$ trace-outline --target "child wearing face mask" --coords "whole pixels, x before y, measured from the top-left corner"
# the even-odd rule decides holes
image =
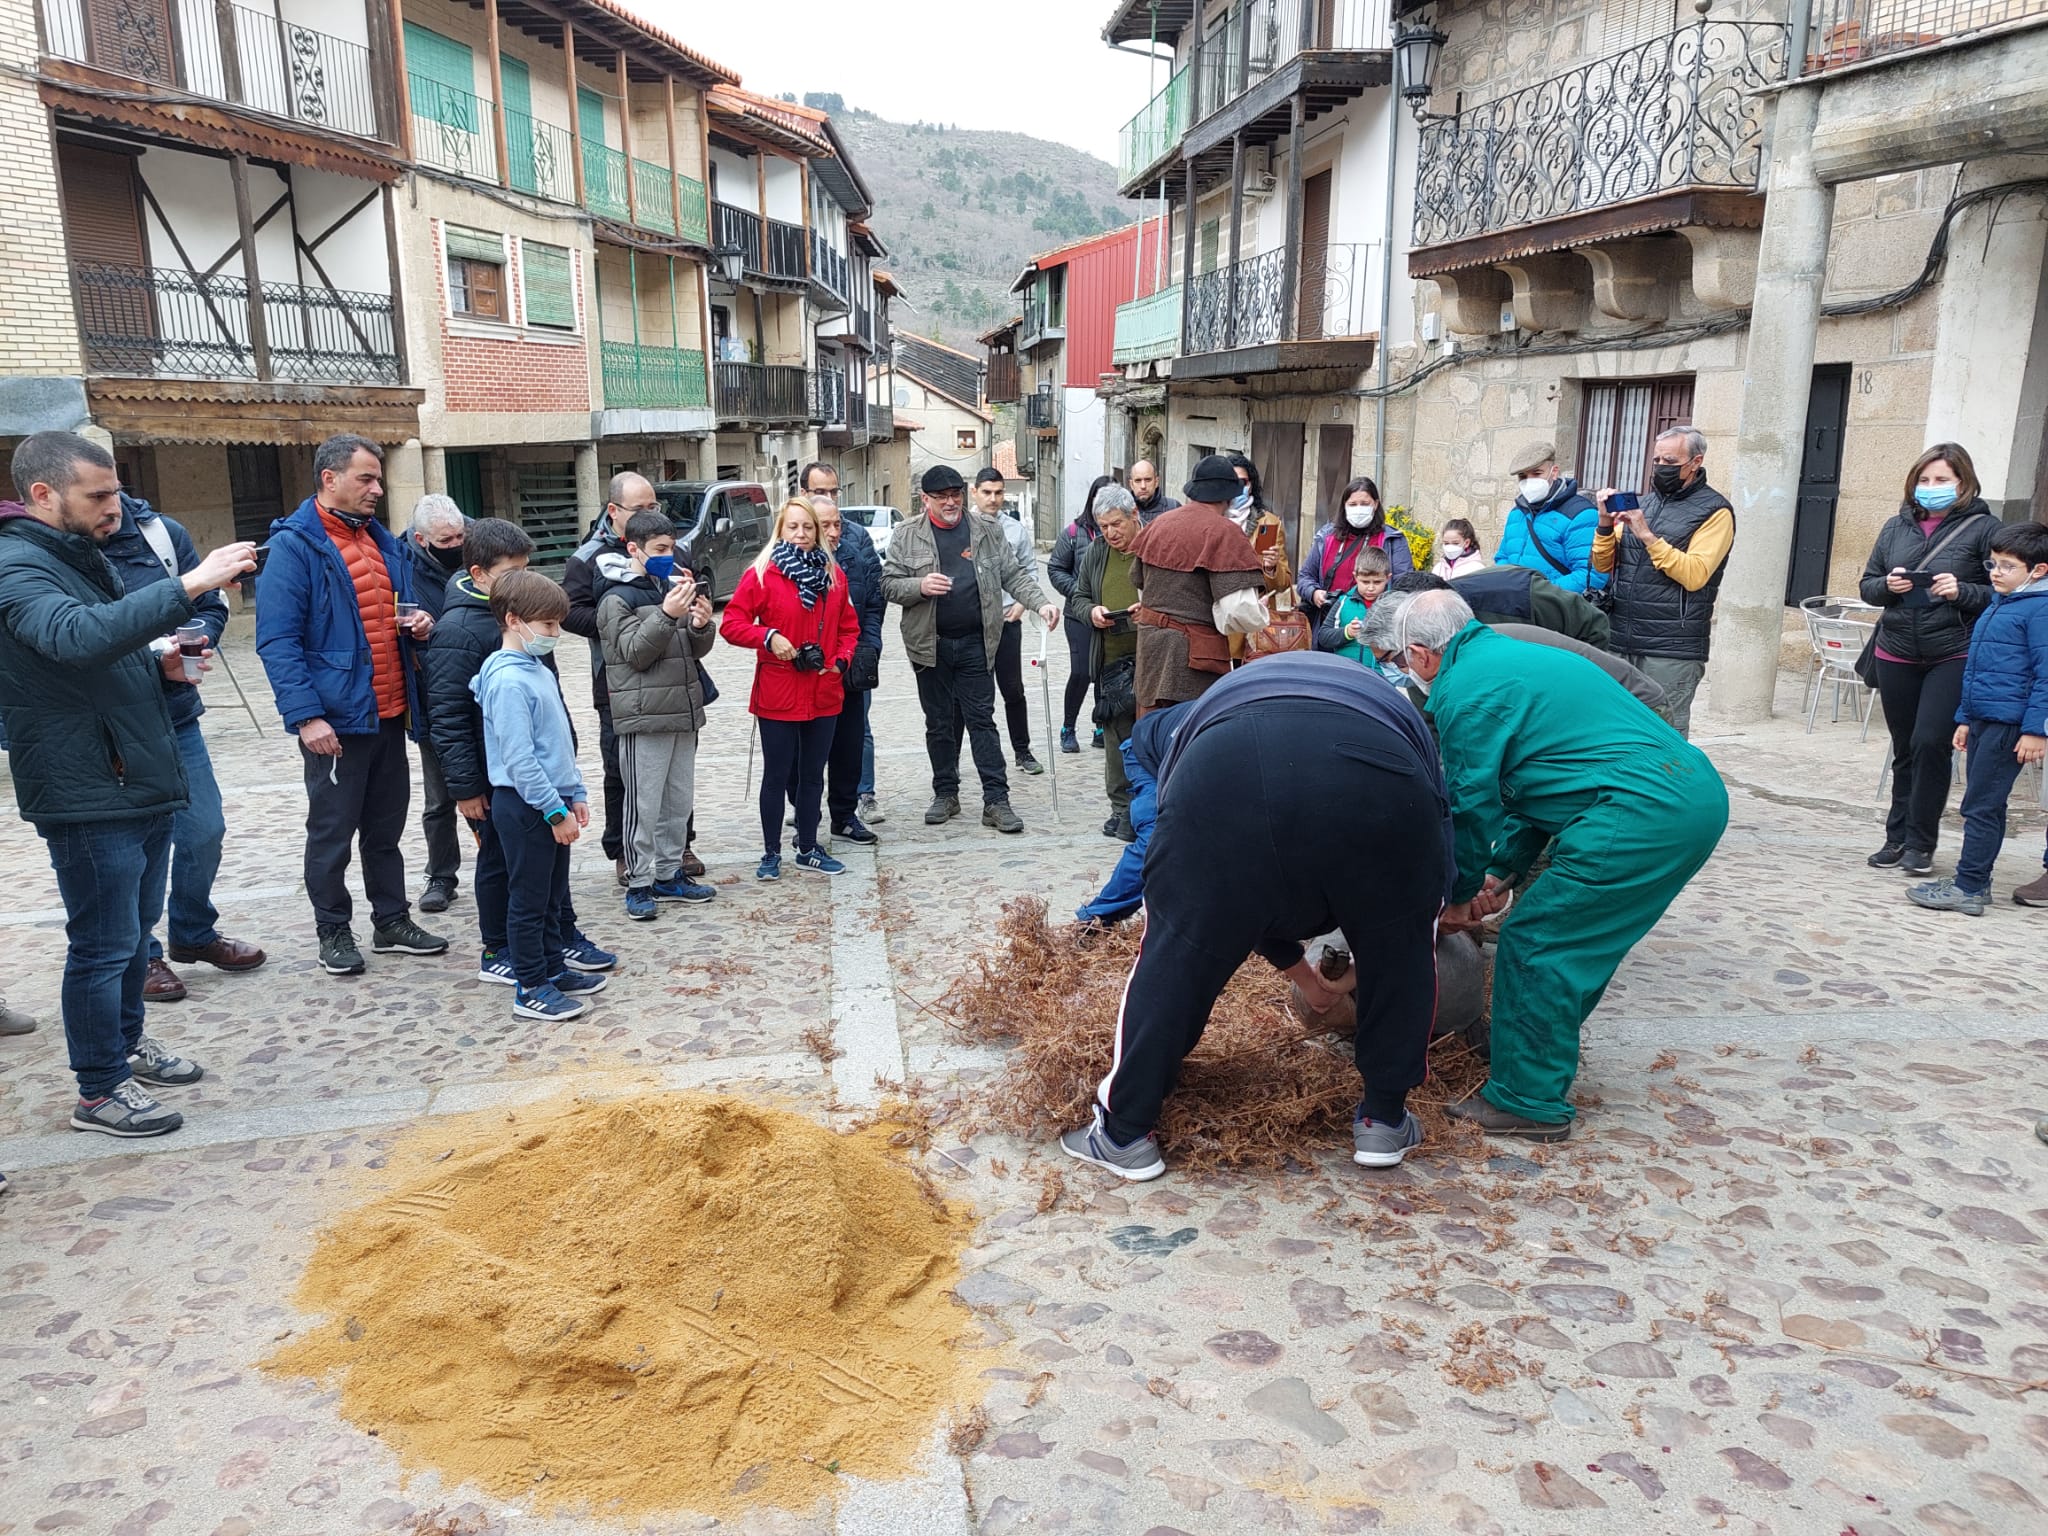
[[[1489,563],[1481,552],[1475,527],[1468,519],[1455,518],[1446,521],[1439,529],[1435,543],[1438,558],[1432,568],[1433,574],[1448,579],[1486,569]]]
[[[1372,607],[1385,592],[1391,574],[1391,562],[1385,549],[1368,546],[1359,552],[1355,561],[1353,587],[1332,605],[1316,636],[1316,648],[1370,665],[1376,664],[1363,639],[1364,622]]]

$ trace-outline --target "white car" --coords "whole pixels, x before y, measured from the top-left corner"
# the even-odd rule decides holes
[[[903,514],[894,507],[878,505],[850,505],[840,508],[843,517],[859,524],[868,530],[878,558],[886,559],[894,529],[903,519]]]

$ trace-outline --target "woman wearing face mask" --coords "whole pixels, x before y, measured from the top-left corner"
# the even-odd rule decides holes
[[[1416,568],[1405,535],[1387,525],[1379,489],[1371,478],[1359,477],[1348,484],[1333,520],[1317,531],[1295,587],[1301,603],[1321,619],[1333,598],[1353,588],[1357,553],[1364,547],[1383,548],[1388,557],[1391,575],[1397,576]]]
[[[1264,504],[1259,472],[1253,461],[1242,453],[1233,453],[1228,456],[1240,485],[1240,491],[1226,514],[1252,541],[1259,555],[1267,597],[1293,587],[1294,577],[1288,563],[1284,522]]]
[[[1481,551],[1475,526],[1467,519],[1455,518],[1446,521],[1439,530],[1434,547],[1438,557],[1431,569],[1435,575],[1448,579],[1486,569],[1489,563]]]
[[[1883,609],[1875,638],[1877,685],[1892,743],[1892,795],[1883,847],[1867,859],[1869,866],[1917,876],[1931,872],[1940,822],[1950,791],[1952,741],[1972,628],[1994,595],[1986,577],[1991,539],[2001,524],[1982,500],[1970,455],[1957,444],[1941,442],[1925,451],[1906,474],[1901,509],[1880,529],[1860,584],[1862,599]]]

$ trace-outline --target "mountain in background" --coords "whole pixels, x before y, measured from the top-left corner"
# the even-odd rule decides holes
[[[809,93],[803,103],[828,112],[876,200],[871,225],[891,253],[886,265],[904,290],[909,305],[895,307],[897,326],[969,350],[977,334],[1018,312],[1010,286],[1034,254],[1132,221],[1132,211],[1118,199],[1112,165],[1068,146],[1017,133],[969,130],[933,123],[899,124],[847,105],[836,93]]]

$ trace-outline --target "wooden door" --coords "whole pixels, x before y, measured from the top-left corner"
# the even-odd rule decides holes
[[[1266,506],[1284,523],[1290,567],[1298,569],[1299,529],[1304,462],[1305,424],[1301,422],[1257,422],[1252,427],[1250,456],[1259,469]]]
[[[154,369],[159,331],[151,287],[134,156],[59,142],[59,166],[63,184],[68,255],[77,270],[74,275],[88,368],[94,372],[149,375]]]
[[[1350,482],[1354,431],[1351,425],[1324,424],[1318,430],[1315,504],[1306,510],[1303,527],[1311,535],[1314,527],[1339,517],[1344,487]]]
[[[1840,485],[1840,473],[1851,367],[1845,364],[1815,368],[1805,428],[1801,476],[1796,500],[1794,542],[1785,601],[1789,607],[1826,592]]]
[[[1324,332],[1324,313],[1331,206],[1332,174],[1327,169],[1305,179],[1299,229],[1299,289],[1297,338],[1305,340],[1321,339]]]

